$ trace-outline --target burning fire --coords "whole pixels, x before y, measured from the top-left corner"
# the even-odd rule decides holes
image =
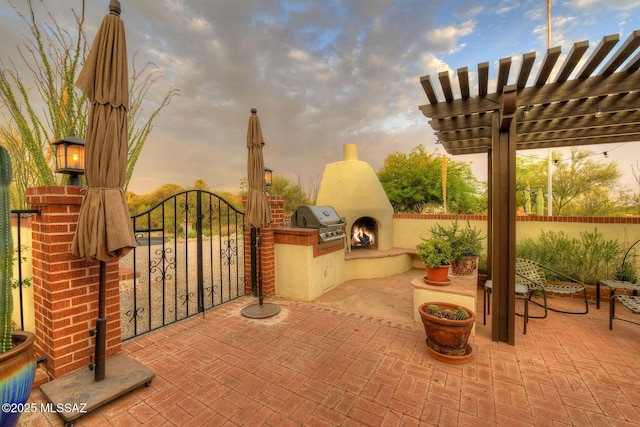
[[[375,237],[373,233],[368,228],[359,226],[354,226],[352,232],[351,245],[354,247],[366,247],[370,246],[375,245]]]

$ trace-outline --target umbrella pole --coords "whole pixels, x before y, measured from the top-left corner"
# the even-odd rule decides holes
[[[106,261],[100,261],[99,282],[99,298],[98,317],[96,321],[95,363],[95,381],[102,381],[105,377],[105,364],[106,342]]]
[[[257,227],[257,235],[256,240],[258,263],[258,287],[259,305],[262,306],[264,301],[263,287],[262,268],[262,248],[261,229]]]
[[[257,260],[256,255],[257,249],[256,232],[256,228],[252,226],[251,229],[250,239],[251,249],[251,290],[254,296],[258,295],[257,284],[258,283],[257,276]]]
[[[258,260],[258,267],[257,271],[258,281],[258,291],[259,303],[250,305],[244,308],[241,313],[244,317],[256,319],[268,318],[274,316],[280,312],[280,308],[279,305],[272,303],[264,303],[263,283],[262,276],[262,248],[261,229],[256,227],[256,248]]]

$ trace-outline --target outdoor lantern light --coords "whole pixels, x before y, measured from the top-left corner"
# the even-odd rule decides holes
[[[69,175],[69,185],[76,186],[80,185],[79,175],[84,174],[85,162],[85,141],[77,137],[72,132],[72,135],[61,140],[52,143],[55,147],[56,167],[55,172]]]
[[[264,175],[266,186],[271,186],[272,184],[272,173],[273,171],[269,168],[265,167],[264,170]]]

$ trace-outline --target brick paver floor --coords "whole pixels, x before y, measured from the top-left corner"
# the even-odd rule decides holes
[[[154,370],[157,376],[149,387],[140,388],[76,420],[76,426],[263,426],[410,426],[415,425],[458,426],[636,426],[640,425],[640,326],[617,322],[612,332],[608,328],[608,303],[597,311],[593,305],[588,315],[568,315],[551,312],[547,319],[531,319],[526,336],[522,334],[522,318],[517,318],[516,346],[491,341],[490,324],[482,325],[482,294],[479,290],[476,335],[471,341],[475,353],[469,364],[450,365],[435,361],[427,354],[423,326],[407,321],[389,320],[324,305],[272,298],[267,301],[281,305],[282,312],[274,318],[258,320],[243,318],[241,308],[256,301],[254,297],[246,297],[195,317],[123,343],[124,352]],[[56,414],[24,414],[20,424],[27,426],[64,425]],[[567,306],[579,305],[580,301],[557,297],[552,303]],[[29,399],[33,402],[45,402],[42,393],[36,388]]]

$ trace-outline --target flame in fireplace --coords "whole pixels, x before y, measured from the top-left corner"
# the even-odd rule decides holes
[[[352,231],[352,235],[351,242],[352,247],[367,247],[375,245],[375,236],[372,231],[365,227],[358,226],[354,226]]]

